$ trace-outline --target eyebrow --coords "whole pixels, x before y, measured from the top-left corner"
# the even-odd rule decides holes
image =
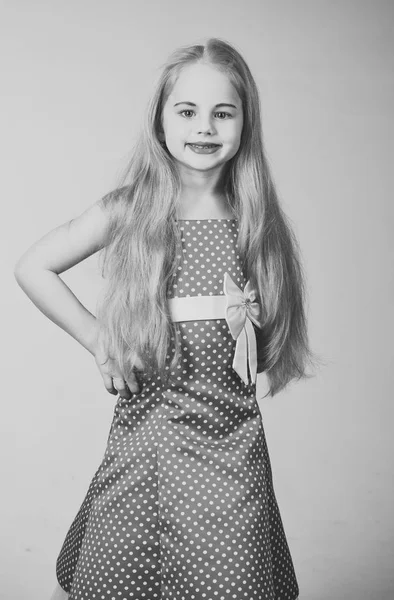
[[[215,108],[227,107],[231,107],[237,109],[237,106],[233,104],[227,103],[220,103],[215,105]],[[174,103],[174,107],[180,105],[180,104],[184,104],[195,107],[198,106],[194,103],[189,101],[182,101],[175,104]]]

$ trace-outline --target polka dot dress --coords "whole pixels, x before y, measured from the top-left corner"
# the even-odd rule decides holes
[[[182,343],[182,360],[171,376],[168,387],[142,375],[140,392],[128,400],[118,397],[104,458],[91,483],[84,501],[68,532],[57,560],[56,571],[61,588],[70,593],[70,600],[295,600],[300,592],[274,492],[270,461],[254,384],[245,385],[232,367],[235,344],[224,318],[217,320],[178,322]],[[223,276],[226,271],[242,290],[245,284],[237,248],[238,223],[230,219],[178,221],[182,236],[183,261],[174,280],[170,296],[218,295],[223,293]]]

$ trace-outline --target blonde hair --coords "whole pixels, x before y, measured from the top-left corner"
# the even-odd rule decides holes
[[[298,244],[287,219],[280,206],[264,150],[258,89],[246,62],[235,48],[221,39],[211,38],[205,44],[182,47],[173,52],[164,66],[146,110],[143,128],[134,146],[131,159],[122,186],[105,196],[102,201],[110,216],[108,243],[103,250],[103,274],[107,279],[106,289],[97,306],[97,317],[107,334],[112,355],[116,358],[127,380],[139,357],[148,375],[156,374],[162,381],[168,381],[169,371],[177,366],[181,356],[179,327],[171,321],[168,304],[169,287],[178,267],[178,258],[181,254],[180,234],[176,218],[181,183],[177,168],[170,153],[159,140],[163,107],[180,73],[185,66],[198,62],[210,64],[227,75],[242,101],[244,119],[239,151],[225,166],[221,181],[222,190],[238,222],[238,249],[245,275],[256,289],[261,308],[261,331],[257,329],[259,356],[259,372],[265,369],[270,385],[270,395],[274,395],[295,378],[310,377],[306,372],[306,363],[314,363],[315,357],[308,345],[305,305],[305,285]]]

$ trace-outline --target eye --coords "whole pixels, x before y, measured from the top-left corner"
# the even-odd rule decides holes
[[[181,111],[178,113],[182,115],[184,113],[190,113],[195,112],[190,109],[185,109]],[[188,118],[187,116],[186,118]]]
[[[223,116],[219,117],[219,120],[224,120],[227,118],[232,118],[232,114],[225,111],[219,111],[214,114]],[[183,110],[179,112],[179,114],[186,117],[186,118],[190,118],[189,115],[184,114],[187,113],[194,113],[194,111],[190,109],[183,109]]]
[[[233,116],[230,113],[222,111],[220,111],[216,113],[217,115],[222,114],[220,115],[225,115],[230,118]],[[222,118],[221,120],[223,120]]]

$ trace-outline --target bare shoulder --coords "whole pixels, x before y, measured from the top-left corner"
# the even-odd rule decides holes
[[[107,241],[110,219],[110,211],[102,198],[90,206],[79,215],[53,229],[32,245],[20,258],[15,266],[15,271],[26,267],[30,268],[35,267],[44,268],[60,274],[105,247]]]

